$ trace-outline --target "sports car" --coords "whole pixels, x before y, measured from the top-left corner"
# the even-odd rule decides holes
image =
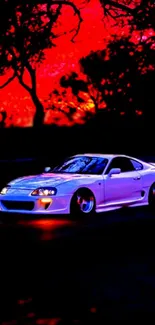
[[[6,212],[36,214],[69,214],[76,213],[81,215],[88,214],[97,213],[109,210],[117,209],[123,207],[147,205],[155,208],[155,163],[148,163],[138,159],[124,155],[102,154],[79,154],[66,159],[60,164],[54,168],[46,167],[42,174],[23,177],[14,180],[7,184],[0,192],[0,210]]]

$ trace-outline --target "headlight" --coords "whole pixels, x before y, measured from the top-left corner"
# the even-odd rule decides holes
[[[39,188],[34,190],[31,194],[31,195],[36,196],[51,196],[56,195],[57,191],[57,189],[52,187],[46,187],[44,188]]]
[[[10,187],[4,187],[0,192],[1,195],[5,195],[7,192],[9,188]]]

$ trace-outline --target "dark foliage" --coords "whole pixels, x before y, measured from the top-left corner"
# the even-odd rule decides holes
[[[0,75],[9,74],[8,80],[2,85],[0,85],[0,89],[4,88],[13,80],[17,78],[19,82],[29,93],[36,108],[36,112],[34,118],[34,126],[41,126],[44,121],[44,106],[38,96],[37,91],[36,69],[38,64],[42,63],[44,59],[44,49],[55,47],[54,40],[61,35],[54,34],[53,27],[61,15],[63,6],[70,6],[78,18],[78,24],[76,30],[72,30],[74,35],[72,41],[80,29],[81,18],[80,11],[72,1],[62,0],[35,0],[31,1],[15,0],[0,0]],[[107,104],[107,110],[118,112],[125,112],[131,115],[139,110],[146,111],[146,107],[151,105],[152,101],[151,97],[154,79],[153,69],[154,61],[154,37],[152,37],[146,42],[142,42],[139,47],[133,44],[128,40],[116,41],[109,46],[110,56],[110,60],[105,60],[107,53],[103,51],[95,53],[91,53],[88,57],[81,60],[81,65],[85,74],[87,75],[87,82],[80,80],[76,74],[61,79],[61,83],[63,87],[67,87],[71,85],[73,93],[80,104],[83,100],[79,95],[80,92],[87,92],[94,103],[96,113],[102,105],[104,99]],[[106,25],[106,17],[114,20],[114,24],[122,24],[122,29],[126,23],[130,26],[131,31],[136,30],[143,31],[149,28],[155,29],[155,2],[151,0],[99,0],[104,10],[103,19]],[[24,77],[27,71],[31,83],[27,84]],[[4,115],[0,126],[4,126]],[[84,0],[85,4],[92,0]],[[145,88],[145,99],[143,93]]]
[[[142,117],[150,121],[155,114],[153,109],[155,100],[154,98],[155,66],[155,57],[154,36],[145,41],[141,41],[138,45],[133,44],[128,38],[116,41],[108,46],[107,51],[103,51],[93,52],[86,57],[80,60],[81,68],[86,77],[86,81],[78,80],[78,76],[74,73],[67,78],[63,77],[60,84],[64,87],[71,87],[74,95],[78,97],[80,91],[89,92],[89,86],[93,85],[94,90],[100,99],[98,102],[94,100],[98,122],[103,122],[103,119],[111,118],[120,119],[120,116],[125,116],[122,118],[132,121]],[[103,100],[106,104],[106,109],[100,111],[100,105]]]
[[[0,74],[3,75],[9,71],[12,75],[0,88],[1,89],[8,85],[13,80],[17,78],[21,86],[23,86],[29,93],[36,108],[36,113],[34,119],[34,125],[38,126],[42,125],[44,118],[44,108],[37,94],[37,89],[36,70],[37,64],[43,63],[44,57],[44,50],[53,46],[54,46],[54,39],[60,35],[54,34],[53,27],[61,14],[62,7],[66,5],[71,7],[77,16],[79,22],[77,28],[73,33],[75,37],[80,27],[81,19],[80,12],[72,2],[64,0],[55,0],[51,1],[41,0],[26,1],[18,0],[0,0]],[[30,80],[30,84],[26,84],[24,79],[25,71],[29,74]]]
[[[100,0],[101,5],[104,11],[104,15],[106,16],[110,16],[114,21],[119,18],[119,19],[122,18],[120,21],[123,25],[126,19],[130,25],[132,30],[134,29],[143,30],[149,28],[155,28],[155,22],[154,18],[155,14],[155,4],[154,0],[138,0],[140,1],[134,0]]]

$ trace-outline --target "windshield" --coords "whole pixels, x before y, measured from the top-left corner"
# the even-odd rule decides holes
[[[95,157],[83,156],[79,156],[77,157],[73,157],[66,160],[61,164],[55,167],[54,169],[50,170],[50,172],[57,173],[68,173],[87,174],[102,174],[108,162],[108,159],[103,157]]]

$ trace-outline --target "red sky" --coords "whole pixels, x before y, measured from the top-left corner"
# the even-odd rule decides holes
[[[91,50],[96,50],[103,49],[111,38],[112,34],[117,32],[120,36],[123,36],[129,32],[127,27],[122,30],[122,28],[116,27],[109,23],[105,25],[102,20],[103,16],[103,12],[98,0],[91,0],[89,5],[86,6],[81,12],[83,20],[78,36],[76,38],[74,43],[70,42],[71,34],[69,34],[59,38],[56,42],[57,46],[52,48],[51,50],[46,50],[46,58],[44,62],[37,70],[37,85],[39,98],[43,101],[48,98],[49,93],[55,88],[59,88],[59,80],[61,76],[67,74],[72,71],[79,71],[78,62],[81,57],[89,54]],[[33,117],[35,109],[27,91],[18,83],[18,80],[15,80],[2,90],[0,90],[0,112],[5,111],[7,112],[6,125],[8,127],[12,125],[24,127],[25,126],[32,126],[33,122]],[[61,19],[66,31],[71,29],[74,21],[76,23],[75,18],[71,9],[66,9]],[[45,115],[45,123],[51,123],[55,114],[50,111]],[[60,125],[68,123],[68,120],[60,116]],[[6,80],[7,76],[3,77],[0,77],[0,85]]]

